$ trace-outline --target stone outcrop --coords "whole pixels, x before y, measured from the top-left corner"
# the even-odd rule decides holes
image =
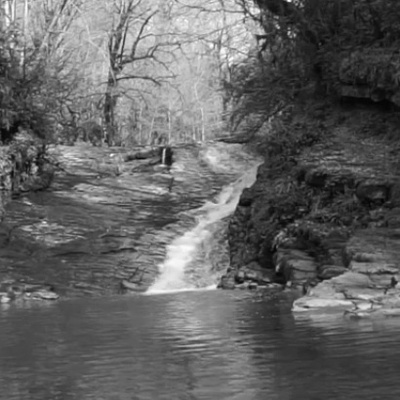
[[[253,187],[244,192],[230,224],[229,241],[231,252],[231,268],[221,281],[221,287],[234,288],[238,277],[246,277],[248,266],[255,265],[270,276],[271,280],[299,290],[305,296],[295,301],[293,308],[295,312],[328,309],[346,311],[348,315],[357,317],[400,314],[400,291],[397,284],[400,278],[400,172],[398,168],[397,145],[372,135],[367,136],[350,128],[360,121],[364,121],[369,111],[362,111],[329,126],[329,135],[279,164],[266,157],[265,163],[260,167],[257,180]]]
[[[386,100],[400,107],[400,89],[398,81],[399,65],[400,60],[397,48],[383,48],[370,48],[357,51],[343,56],[339,68],[340,94],[345,97],[368,99],[377,102]]]
[[[148,147],[138,151],[133,152],[129,152],[124,155],[124,162],[130,162],[139,160],[144,162],[139,165],[135,166],[132,171],[135,172],[146,169],[147,167],[151,167],[159,164],[170,167],[173,162],[173,149],[169,146],[162,146],[160,147]]]
[[[35,283],[28,283],[11,279],[7,279],[0,282],[0,304],[4,304],[16,301],[17,302],[23,301],[46,300],[57,300],[60,296],[54,292],[54,288],[50,285]]]
[[[11,197],[31,190],[35,191],[48,187],[52,180],[54,169],[46,160],[46,151],[44,145],[26,133],[17,135],[12,143],[7,146],[0,146],[0,223],[4,215],[4,207]]]

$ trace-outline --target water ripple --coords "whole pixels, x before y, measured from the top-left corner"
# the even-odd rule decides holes
[[[350,399],[396,399],[399,394],[397,374],[400,352],[397,344],[400,327],[392,321],[375,324],[355,324],[343,319],[332,324],[294,319],[290,312],[290,302],[282,298],[259,300],[256,295],[212,291],[208,292],[193,292],[152,296],[62,301],[47,308],[36,307],[24,308],[11,307],[0,312],[0,374],[1,397],[10,400],[77,399],[216,399],[289,399],[304,400],[325,398],[329,400]]]

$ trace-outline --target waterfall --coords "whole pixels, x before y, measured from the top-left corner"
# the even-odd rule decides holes
[[[222,220],[232,214],[236,207],[243,189],[250,186],[255,182],[258,165],[257,164],[237,180],[223,188],[215,202],[207,202],[196,211],[197,218],[197,223],[193,228],[174,240],[167,248],[166,257],[164,261],[159,267],[160,274],[152,286],[148,289],[147,293],[151,294],[209,288],[215,288],[216,278],[212,273],[210,265],[205,262],[199,262],[197,257],[202,247],[207,245],[207,240],[212,240],[211,235],[216,223],[222,222]]]
[[[162,153],[161,164],[164,165],[166,164],[166,155],[167,147],[165,147],[162,149]]]

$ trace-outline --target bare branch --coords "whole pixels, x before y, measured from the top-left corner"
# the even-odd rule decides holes
[[[143,32],[145,28],[153,17],[157,14],[157,10],[147,16],[147,17],[144,21],[141,26],[134,42],[131,49],[130,56],[126,59],[124,63],[130,62],[129,61],[129,59],[134,61],[136,54],[138,45],[142,39]]]

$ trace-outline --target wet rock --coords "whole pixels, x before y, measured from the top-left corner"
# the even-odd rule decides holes
[[[249,289],[249,287],[250,283],[248,282],[242,282],[244,283],[237,284],[233,287],[236,289],[240,289],[245,290]]]
[[[124,160],[125,162],[129,162],[135,160],[145,160],[151,158],[155,158],[155,157],[159,160],[159,150],[156,148],[149,148],[151,149],[147,149],[139,151],[128,153],[124,156]]]
[[[378,262],[380,261],[372,262],[362,262],[352,261],[349,266],[349,269],[352,271],[362,273],[368,275],[394,275],[398,273],[400,268],[395,264],[388,264],[384,262]]]
[[[41,300],[55,300],[59,299],[60,296],[56,293],[48,290],[42,289],[31,292],[25,294],[25,299]]]
[[[0,303],[5,304],[11,302],[12,298],[6,293],[0,293]]]
[[[352,315],[358,318],[368,316],[389,315],[389,313],[377,310],[381,308],[398,307],[400,303],[395,295],[400,272],[400,265],[398,261],[400,254],[400,249],[396,230],[381,228],[379,229],[368,229],[356,231],[345,246],[345,260],[348,265],[348,271],[331,279],[325,281],[310,291],[302,302],[312,298],[324,298],[327,302],[330,298],[335,301],[338,297],[355,302],[356,306],[355,310],[350,310]],[[358,302],[373,302],[373,307],[369,310],[359,309]]]
[[[318,298],[329,299],[331,298],[337,300],[337,299],[342,300],[346,299],[345,294],[340,291],[336,290],[336,288],[328,282],[326,281],[325,281],[321,283],[312,288],[308,293],[308,297]]]
[[[329,309],[335,309],[335,311],[344,311],[352,309],[354,305],[352,301],[349,300],[337,299],[306,297],[304,297],[297,300],[293,303],[292,310],[294,312],[300,312],[319,311]]]
[[[320,188],[324,186],[327,180],[328,176],[327,172],[324,170],[316,169],[314,170],[310,170],[305,173],[305,182],[310,186]]]
[[[357,197],[361,202],[374,203],[383,203],[390,199],[390,192],[392,184],[378,179],[368,179],[363,181],[357,185],[355,193]]]
[[[400,228],[400,208],[397,207],[393,209],[388,211],[384,216],[385,220],[385,224],[388,228],[392,229],[396,229]],[[400,199],[400,194],[398,199],[399,201]]]
[[[223,289],[228,289],[228,290],[236,288],[235,279],[234,273],[230,272],[229,273],[221,277],[217,287]]]
[[[60,296],[55,292],[53,287],[47,284],[31,283],[19,282],[11,279],[9,280],[3,280],[0,284],[0,302],[7,303],[16,300],[57,300]]]
[[[272,283],[273,279],[274,271],[263,268],[256,262],[252,262],[236,271],[230,268],[228,269],[228,273],[221,278],[218,287],[225,289],[256,289],[261,286],[266,287]]]
[[[373,287],[373,283],[370,276],[361,273],[349,271],[328,281],[325,281],[326,285],[330,285],[336,288],[342,289],[351,288],[368,288]]]
[[[354,318],[358,319],[363,318],[394,317],[400,316],[400,291],[394,289],[384,294],[366,298],[364,293],[358,296],[354,303],[354,307],[345,313],[346,318]]]
[[[275,274],[273,270],[269,270],[261,267],[259,263],[253,261],[238,270],[234,274],[234,279],[237,287],[244,288],[241,286],[245,286],[247,288],[252,289],[259,285],[266,285],[273,282]],[[255,285],[252,285],[253,282]]]
[[[318,278],[321,280],[326,280],[340,275],[348,271],[349,270],[345,267],[337,265],[324,265],[318,268]]]
[[[351,319],[368,319],[375,318],[373,319],[380,318],[395,317],[399,317],[400,315],[400,308],[396,309],[392,309],[378,308],[380,309],[361,310],[355,309],[348,311],[345,312],[345,317]]]
[[[255,282],[250,282],[248,286],[248,287],[250,290],[254,290],[258,289],[258,284]]]
[[[282,284],[274,282],[275,283],[271,283],[264,285],[259,285],[259,289],[264,289],[277,290],[281,290],[285,287]]]
[[[240,197],[238,205],[242,207],[250,207],[253,201],[253,194],[250,189],[246,188],[242,193],[241,197]]]
[[[351,260],[352,258],[353,262],[367,263],[373,262],[377,260],[379,260],[379,255],[373,253],[359,252],[355,252],[351,257]]]
[[[241,284],[245,281],[246,275],[244,271],[245,270],[240,270],[236,272],[235,277],[235,282],[239,283],[237,284]]]
[[[141,284],[137,282],[132,282],[124,279],[124,280],[121,281],[121,289],[130,291],[132,292],[141,293],[147,290]]]
[[[317,265],[314,259],[304,252],[300,250],[278,250],[275,255],[276,272],[284,276],[286,281],[290,281],[295,284],[300,284],[317,277]]]

